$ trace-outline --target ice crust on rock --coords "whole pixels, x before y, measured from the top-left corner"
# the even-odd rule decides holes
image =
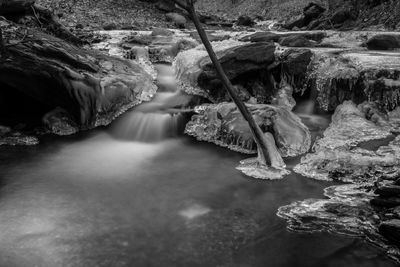
[[[244,153],[251,154],[256,152],[256,148],[253,137],[247,122],[240,113],[234,103],[226,102],[217,104],[206,104],[195,108],[196,115],[193,116],[191,120],[186,126],[185,133],[195,137],[199,140],[211,142],[221,146],[226,147],[232,150]],[[247,104],[248,108],[253,115],[255,120],[264,131],[273,130],[274,138],[281,155],[285,157],[300,155],[308,151],[311,144],[311,136],[308,129],[295,114],[287,110],[286,108],[263,104]]]

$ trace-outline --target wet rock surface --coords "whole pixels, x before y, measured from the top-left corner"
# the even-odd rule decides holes
[[[211,104],[196,107],[196,113],[186,127],[185,133],[195,137],[199,140],[206,141],[244,153],[255,153],[255,144],[247,122],[244,119],[233,103],[221,103],[219,104]],[[276,144],[282,156],[286,157],[299,155],[308,151],[311,143],[310,132],[297,116],[284,108],[270,105],[254,104],[249,104],[248,107],[254,116],[256,121],[264,132],[270,131],[273,133]]]
[[[381,140],[393,136],[397,132],[396,127],[392,127],[390,118],[384,121],[385,125],[381,126],[379,122],[374,122],[366,118],[366,114],[361,111],[363,106],[358,106],[348,101],[338,107],[332,118],[331,124],[325,132],[323,138],[317,140],[313,146],[313,152],[303,157],[300,164],[295,167],[295,171],[305,176],[317,179],[326,180],[343,180],[347,181],[358,180],[368,180],[371,176],[384,175],[396,170],[399,163],[399,158],[396,140],[393,141],[386,146],[382,146],[378,150],[374,151],[358,147],[364,142],[375,140]],[[377,168],[378,164],[382,168]]]
[[[326,33],[322,31],[304,32],[273,32],[269,31],[267,32],[258,32],[251,34],[245,36],[240,39],[241,41],[260,42],[276,42],[281,44],[285,46],[286,45],[281,43],[283,42],[290,45],[289,40],[293,42],[296,38],[300,38],[305,42],[311,43],[312,40],[317,43],[321,41],[325,36],[326,38]]]
[[[181,84],[181,88],[188,93],[200,95],[207,98],[213,102],[219,102],[229,100],[229,98],[221,83],[215,70],[206,52],[202,46],[179,54],[174,63],[178,78]],[[231,80],[240,79],[240,76],[244,75],[243,80],[253,80],[250,76],[246,79],[246,74],[256,73],[265,69],[275,61],[275,44],[267,43],[246,44],[241,42],[227,40],[214,43],[214,48],[221,63],[225,70],[227,75]],[[260,97],[267,97],[268,91],[261,89],[264,91]],[[257,95],[253,91],[253,96]]]
[[[295,202],[289,205],[279,208],[278,215],[287,220],[289,229],[296,231],[314,232],[321,231],[362,237],[386,250],[388,256],[397,261],[400,259],[400,253],[397,247],[400,243],[396,209],[400,204],[400,192],[397,181],[400,176],[400,137],[397,130],[398,121],[394,112],[388,114],[380,111],[375,104],[365,103],[358,106],[347,100],[337,108],[330,125],[322,138],[316,141],[313,147],[313,152],[302,157],[300,164],[294,167],[294,171],[309,178],[346,183],[325,188],[325,195],[328,199],[310,199]]]
[[[318,4],[314,3],[310,3],[310,4],[303,8],[303,14],[291,20],[285,25],[284,26],[285,28],[290,30],[294,28],[301,28],[309,26],[310,23],[314,20],[321,16],[325,10],[325,8]]]
[[[2,87],[1,97],[4,101],[0,117],[6,120],[8,125],[12,126],[25,121],[18,121],[25,117],[33,119],[29,122],[29,130],[44,126],[54,133],[64,135],[75,133],[79,130],[89,129],[102,125],[106,125],[122,113],[133,106],[150,99],[156,88],[150,75],[137,63],[110,56],[94,51],[74,46],[57,38],[33,29],[27,30],[27,39],[22,43],[17,43],[9,47],[7,51],[7,56],[9,60],[1,64],[0,82]],[[9,26],[3,34],[12,42],[15,37],[11,30],[16,27],[21,27],[6,21],[1,22]],[[57,116],[62,113],[47,115],[52,109],[63,109],[63,115]],[[17,118],[12,114],[11,110],[17,110]],[[31,66],[27,70],[19,66]]]
[[[400,49],[400,35],[380,34],[376,35],[371,38],[366,42],[366,46],[371,50],[391,50]]]
[[[32,135],[28,135],[16,130],[13,130],[12,128],[0,125],[0,145],[7,145],[11,146],[22,145],[37,145],[39,142],[38,138]]]

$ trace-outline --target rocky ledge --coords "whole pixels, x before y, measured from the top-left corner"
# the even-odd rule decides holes
[[[400,108],[388,113],[381,112],[373,103],[363,103],[357,106],[352,101],[346,101],[337,108],[333,116],[331,124],[321,139],[317,140],[313,147],[313,152],[302,157],[300,164],[294,167],[294,171],[313,179],[343,182],[343,184],[329,187],[325,189],[325,195],[328,199],[309,199],[292,203],[279,209],[278,215],[288,221],[288,227],[293,230],[310,232],[317,231],[326,231],[365,238],[384,249],[388,255],[397,261],[400,261],[400,239],[398,235],[400,227],[399,222],[400,218],[396,208],[400,206],[398,185],[400,177],[400,130]]]
[[[156,90],[152,77],[138,64],[131,61],[105,55],[98,52],[81,48],[35,29],[30,29],[3,19],[0,22],[6,44],[6,49],[2,56],[2,64],[0,64],[0,84],[2,88],[0,95],[1,108],[0,115],[4,124],[23,132],[42,132],[44,127],[47,131],[62,135],[74,133],[78,131],[108,124],[116,117],[131,107],[145,101],[150,100]],[[16,138],[11,138],[9,132],[2,136],[2,143],[13,144]],[[42,128],[38,131],[34,128]]]
[[[196,107],[195,111],[196,113],[186,127],[185,133],[195,137],[199,140],[206,141],[244,153],[256,153],[256,147],[247,122],[240,113],[234,103],[226,103],[209,104]],[[282,107],[264,104],[247,104],[248,108],[263,131],[273,133],[276,144],[282,156],[287,157],[291,157],[303,154],[309,150],[311,143],[310,133],[308,129],[295,114]]]

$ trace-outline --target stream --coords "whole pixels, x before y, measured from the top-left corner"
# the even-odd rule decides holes
[[[362,266],[366,267],[396,266],[385,256],[385,252],[358,238],[321,233],[297,233],[288,231],[286,221],[276,215],[278,208],[296,201],[308,198],[323,198],[323,189],[334,184],[305,178],[293,172],[283,180],[271,182],[252,180],[235,169],[238,162],[246,156],[206,143],[197,142],[183,135],[184,116],[176,113],[172,107],[183,106],[190,100],[184,95],[166,90],[158,93],[152,102],[142,104],[115,121],[111,126],[68,137],[45,136],[40,145],[33,147],[3,147],[0,151],[1,166],[0,171],[0,266],[83,266],[279,266],[283,267],[300,266]],[[310,128],[314,137],[320,135],[330,122],[326,117],[302,114],[303,120]],[[298,106],[300,114],[310,109],[310,101]],[[285,160],[290,170],[299,162],[299,158]],[[170,68],[163,66],[164,70],[167,74]]]
[[[182,136],[155,142],[123,141],[113,138],[107,128],[71,137],[57,138],[50,137],[37,147],[7,147],[0,151],[1,166],[0,215],[0,266],[13,266],[372,266],[395,266],[381,251],[360,239],[323,233],[305,234],[289,232],[286,228],[286,222],[276,216],[277,209],[294,201],[312,197],[321,199],[324,188],[331,184],[301,177],[293,173],[283,180],[275,182],[258,181],[248,178],[235,169],[236,164],[243,156],[211,144],[194,142],[191,138]],[[297,159],[288,162],[289,167],[293,167]]]
[[[269,181],[251,179],[236,169],[238,162],[249,157],[206,142],[200,142],[183,134],[190,110],[186,110],[193,98],[176,89],[175,73],[170,63],[152,64],[142,58],[143,49],[137,52],[137,59],[157,80],[159,89],[152,101],[140,105],[127,112],[108,126],[70,136],[58,137],[50,135],[43,136],[37,146],[3,146],[0,150],[0,267],[60,266],[86,267],[91,266],[197,266],[256,267],[260,266],[351,267],[389,267],[398,265],[387,257],[386,251],[360,237],[332,234],[325,231],[302,231],[295,223],[307,226],[308,218],[312,229],[313,213],[307,218],[308,210],[315,208],[317,214],[319,202],[310,200],[327,198],[328,192],[335,196],[340,194],[329,189],[341,183],[309,179],[293,172],[293,168],[300,162],[300,157],[284,159],[292,173],[281,180]],[[307,99],[297,105],[294,111],[310,129],[313,140],[321,136],[330,123],[330,115],[314,113],[316,99]],[[113,38],[95,45],[96,49],[105,50],[111,55],[124,56],[119,44],[127,32],[115,31]],[[296,221],[296,216],[289,226],[284,217],[291,214],[291,203],[311,199],[301,203],[305,215]],[[350,51],[346,56],[359,58],[367,63],[376,63],[375,54],[365,52],[361,55]],[[378,63],[397,64],[390,54],[382,54],[393,60],[383,60],[380,53]],[[360,40],[346,36],[350,48]],[[189,34],[174,32],[185,36]]]

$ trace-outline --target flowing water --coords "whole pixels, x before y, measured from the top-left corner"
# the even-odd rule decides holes
[[[141,105],[115,122],[110,128],[101,129],[68,137],[47,137],[37,147],[1,147],[0,152],[0,266],[50,266],[253,266],[308,266],[361,266],[365,267],[396,266],[386,258],[384,252],[357,238],[320,233],[296,233],[286,230],[286,221],[276,216],[277,209],[294,201],[309,198],[323,198],[323,188],[333,184],[305,178],[293,173],[283,180],[271,182],[250,179],[235,169],[239,161],[246,156],[206,143],[201,143],[179,134],[181,125],[177,108],[186,106],[189,99],[180,93],[166,90],[157,95],[153,102]],[[314,123],[313,131],[316,136],[322,132],[318,119],[304,120],[310,126]],[[288,159],[287,164],[291,169],[299,159]]]

